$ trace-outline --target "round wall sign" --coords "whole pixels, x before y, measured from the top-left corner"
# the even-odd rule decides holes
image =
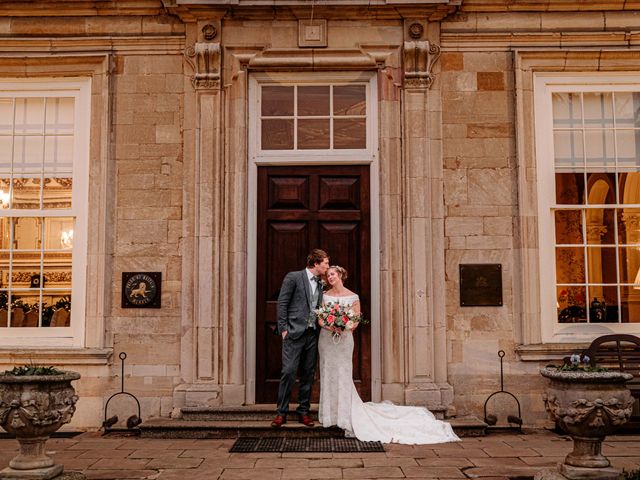
[[[123,272],[122,285],[122,308],[160,308],[161,290],[161,272]]]

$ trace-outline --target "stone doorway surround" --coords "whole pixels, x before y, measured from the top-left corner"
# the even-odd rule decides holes
[[[380,292],[378,332],[372,346],[380,351],[379,365],[374,367],[374,400],[384,399],[442,410],[453,401],[453,390],[447,381],[444,261],[444,221],[440,92],[433,76],[437,69],[439,30],[438,22],[452,7],[443,8],[442,2],[380,9],[368,33],[365,25],[358,43],[349,44],[341,39],[332,47],[332,16],[352,15],[358,22],[357,9],[322,8],[316,13],[329,21],[329,48],[314,49],[270,47],[260,35],[281,21],[272,19],[272,9],[234,10],[237,20],[221,20],[227,9],[205,8],[202,3],[193,9],[184,4],[167,7],[187,22],[185,61],[191,65],[193,90],[185,92],[184,147],[183,311],[182,318],[181,369],[182,384],[174,389],[174,408],[189,405],[211,406],[253,404],[251,369],[253,343],[248,323],[249,232],[248,91],[250,73],[281,71],[355,71],[375,73],[378,89],[379,195],[372,202],[378,202],[380,225],[379,253],[378,284],[372,287]],[[281,32],[296,26],[295,8],[286,10]],[[384,26],[373,24],[382,18]]]

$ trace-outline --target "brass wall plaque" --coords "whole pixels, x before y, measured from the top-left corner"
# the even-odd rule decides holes
[[[501,264],[459,264],[460,276],[460,306],[503,306],[502,287]]]

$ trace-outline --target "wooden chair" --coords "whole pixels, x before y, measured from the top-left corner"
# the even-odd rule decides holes
[[[628,426],[634,429],[640,428],[640,338],[633,335],[625,334],[611,334],[596,338],[587,349],[581,353],[588,356],[592,366],[604,367],[610,370],[625,372],[632,374],[634,378],[626,383],[636,400],[632,416]]]
[[[39,321],[39,313],[37,309],[33,310],[31,310],[24,315],[24,319],[23,322],[22,327],[38,327]]]
[[[12,308],[11,311],[11,327],[21,327],[23,326],[24,318],[24,311],[20,308]]]
[[[52,327],[70,327],[70,312],[63,308],[59,308],[53,313],[50,325]]]
[[[2,308],[1,310],[0,308],[0,327],[7,327],[8,325],[8,312],[6,309]]]

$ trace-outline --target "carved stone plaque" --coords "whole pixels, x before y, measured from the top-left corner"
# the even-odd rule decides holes
[[[459,264],[460,276],[460,306],[503,306],[502,287],[501,264]]]
[[[122,272],[122,308],[161,308],[161,272]]]

